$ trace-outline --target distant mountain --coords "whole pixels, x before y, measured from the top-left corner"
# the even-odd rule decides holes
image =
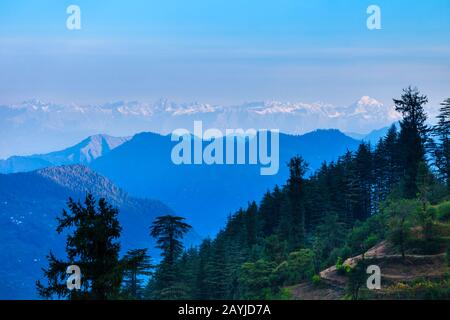
[[[63,253],[65,242],[64,236],[58,236],[55,230],[57,223],[56,218],[66,206],[66,202],[69,196],[75,199],[83,199],[87,191],[92,192],[97,198],[104,197],[113,205],[120,209],[119,219],[123,227],[122,239],[122,252],[130,248],[151,248],[153,258],[157,258],[157,254],[153,248],[154,243],[149,235],[149,227],[153,219],[158,215],[171,214],[172,210],[162,202],[131,197],[104,177],[81,165],[48,168],[31,172],[4,175],[0,173],[0,244],[0,260],[2,264],[0,271],[0,299],[28,299],[36,297],[35,281],[42,277],[41,267],[46,266],[46,261],[45,257],[51,248],[58,256]],[[187,244],[197,243],[199,238],[193,231],[187,240]]]
[[[355,139],[364,141],[369,142],[374,146],[376,145],[381,138],[385,137],[389,130],[391,126],[387,126],[382,128],[373,130],[367,134],[353,133],[344,133],[347,135]],[[397,121],[396,123],[394,123],[397,127],[397,129],[399,129],[399,125]]]
[[[89,137],[76,145],[60,151],[53,152],[46,154],[39,154],[28,156],[13,156],[5,160],[0,160],[0,173],[11,173],[31,171],[47,167],[54,166],[77,164],[82,164],[86,165],[99,157],[103,156],[129,139],[128,137],[114,137],[100,134]]]
[[[334,160],[348,150],[355,150],[360,142],[351,138],[336,130],[319,130],[300,136],[280,134],[280,169],[277,175],[269,176],[260,176],[260,165],[174,165],[171,160],[171,151],[176,142],[171,142],[170,137],[152,133],[140,133],[108,154],[92,162],[91,168],[109,178],[122,188],[136,196],[157,198],[166,203],[182,216],[188,217],[202,234],[214,234],[220,228],[228,215],[243,206],[247,205],[248,201],[260,199],[263,193],[277,184],[284,184],[288,176],[287,162],[295,155],[302,155],[310,165],[311,172],[319,168],[322,162]]]
[[[324,103],[282,102],[271,101],[251,102],[228,106],[203,103],[177,103],[162,99],[153,103],[119,101],[98,105],[61,105],[34,100],[26,101],[20,104],[0,106],[0,158],[16,155],[27,155],[35,153],[43,153],[61,149],[69,144],[74,144],[87,136],[102,133],[118,136],[129,136],[137,132],[148,131],[166,134],[178,128],[192,128],[193,120],[202,120],[205,128],[216,128],[223,131],[228,128],[280,129],[283,133],[302,134],[320,128],[336,128],[345,132],[364,132],[386,126],[401,118],[392,106],[386,105],[368,96],[364,96],[352,104],[341,106]]]
[[[345,132],[345,136],[346,135],[354,139],[359,140],[363,140],[364,138],[367,134],[358,133],[354,132]]]
[[[364,136],[363,140],[366,141],[370,142],[373,146],[374,145],[382,138],[385,137],[389,130],[391,126],[387,126],[376,130],[371,131],[370,133],[365,136]],[[399,129],[399,125],[397,121],[395,124],[397,128],[398,129]]]

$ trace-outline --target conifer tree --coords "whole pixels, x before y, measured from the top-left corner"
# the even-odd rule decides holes
[[[305,214],[304,201],[304,176],[307,171],[308,166],[302,157],[297,156],[291,159],[288,166],[289,166],[290,175],[286,186],[287,194],[287,198],[289,205],[287,215],[285,216],[286,222],[289,225],[288,230],[288,237],[291,249],[298,249],[304,246],[306,237],[305,230]]]
[[[64,231],[68,231],[66,246],[67,260],[57,259],[51,251],[48,257],[49,263],[49,268],[44,270],[44,275],[47,279],[47,285],[37,281],[38,293],[45,298],[51,298],[55,295],[59,298],[101,300],[112,299],[118,297],[121,281],[121,268],[119,260],[120,245],[118,241],[121,231],[121,227],[117,218],[119,211],[111,206],[102,197],[97,203],[92,194],[87,194],[83,204],[70,198],[68,202],[69,211],[63,210],[62,216],[57,218],[58,224],[56,231],[60,234]],[[66,285],[66,268],[70,265],[77,265],[81,270],[81,290],[69,290]]]
[[[176,299],[184,296],[185,292],[179,277],[180,271],[177,266],[177,260],[182,254],[184,247],[181,240],[187,232],[191,229],[190,225],[184,222],[184,218],[170,215],[157,217],[150,228],[150,235],[155,238],[157,243],[156,247],[161,250],[162,260],[156,273],[151,283],[153,294],[157,297],[164,299]]]
[[[143,277],[147,277],[152,275],[152,270],[154,266],[151,263],[150,257],[147,253],[147,249],[133,249],[127,251],[126,255],[122,258],[123,270],[123,277],[124,287],[123,291],[126,297],[132,299],[141,299],[143,296],[143,288],[142,284],[144,280]]]
[[[441,103],[440,112],[438,116],[438,123],[433,129],[433,134],[437,137],[438,141],[435,146],[434,152],[435,160],[435,164],[438,170],[439,176],[446,184],[448,190],[450,191],[450,98]]]
[[[416,179],[419,163],[425,161],[425,147],[428,137],[429,130],[425,122],[427,118],[426,114],[424,110],[424,106],[428,101],[427,96],[421,94],[417,88],[408,87],[404,89],[400,99],[394,99],[395,107],[398,112],[402,113],[403,118],[400,123],[401,130],[399,137],[399,145],[401,157],[401,166],[403,177],[403,195],[407,198],[415,198],[417,191]]]
[[[356,188],[357,207],[356,207],[354,219],[358,220],[363,221],[371,215],[372,211],[372,205],[371,200],[373,182],[372,181],[373,176],[372,167],[372,156],[371,152],[370,145],[365,143],[361,143],[355,155],[355,175],[353,176],[355,180],[354,184]]]

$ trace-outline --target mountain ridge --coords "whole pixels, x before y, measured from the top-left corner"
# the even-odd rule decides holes
[[[14,156],[10,157],[5,160],[0,160],[0,173],[6,174],[11,173],[32,171],[51,166],[69,165],[76,164],[82,164],[86,165],[98,158],[106,154],[131,138],[129,137],[114,137],[104,134],[98,134],[96,135],[90,136],[75,145],[59,151],[56,151],[45,154],[36,154],[28,156]]]
[[[156,198],[166,203],[176,211],[192,220],[202,234],[214,234],[222,225],[228,214],[247,205],[248,201],[259,200],[264,193],[276,185],[284,184],[288,177],[287,163],[294,155],[302,155],[309,164],[312,172],[320,167],[324,161],[329,162],[348,151],[356,150],[361,142],[347,136],[338,130],[319,130],[303,135],[296,135],[280,134],[279,172],[272,176],[260,176],[260,166],[247,164],[239,165],[175,165],[171,160],[171,151],[176,142],[170,140],[170,136],[164,136],[153,133],[141,133],[106,155],[97,159],[90,164],[91,168],[110,179],[116,184],[134,196]]]
[[[42,276],[41,268],[47,265],[45,257],[51,249],[57,256],[64,254],[65,235],[57,235],[56,230],[57,223],[56,219],[67,206],[67,201],[70,196],[76,201],[83,201],[86,192],[92,192],[95,198],[105,197],[109,203],[119,209],[119,220],[123,228],[121,239],[121,252],[133,248],[148,248],[153,258],[158,259],[159,253],[154,248],[154,242],[149,233],[149,227],[156,216],[168,214],[173,214],[173,210],[160,201],[132,197],[116,186],[109,180],[88,168],[82,165],[73,165],[47,168],[26,173],[0,174],[0,242],[4,245],[0,246],[0,258],[4,263],[0,272],[0,298],[30,299],[36,297],[35,281]],[[186,239],[186,246],[195,244],[201,239],[193,230]]]
[[[399,115],[392,106],[386,105],[368,96],[364,96],[349,105],[336,105],[320,102],[309,103],[299,102],[285,102],[271,101],[247,102],[231,105],[223,105],[193,102],[194,103],[179,103],[163,99],[152,103],[133,101],[120,101],[94,105],[58,104],[31,100],[15,105],[0,105],[0,132],[6,140],[0,142],[0,158],[16,155],[44,152],[61,149],[69,143],[74,143],[86,137],[100,132],[114,136],[129,136],[142,131],[151,131],[166,135],[179,128],[190,128],[197,119],[203,121],[205,128],[216,128],[223,131],[228,128],[280,129],[280,131],[291,134],[303,134],[318,128],[336,128],[345,132],[362,132],[383,127],[397,120]]]

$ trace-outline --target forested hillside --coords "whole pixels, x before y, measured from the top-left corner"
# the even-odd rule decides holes
[[[119,258],[115,256],[113,265],[107,270],[109,276],[124,277],[124,281],[114,281],[115,292],[101,298],[176,299],[281,299],[300,298],[291,286],[301,283],[311,288],[322,286],[330,273],[320,272],[330,267],[334,273],[345,278],[342,294],[325,296],[329,298],[362,298],[359,292],[367,276],[364,269],[377,246],[383,246],[383,254],[378,262],[383,267],[396,269],[390,274],[397,274],[403,268],[421,259],[434,262],[432,256],[440,257],[439,266],[443,273],[418,272],[414,283],[391,283],[394,298],[449,298],[448,266],[450,227],[450,206],[448,201],[450,189],[450,98],[442,104],[438,125],[432,128],[427,125],[425,107],[428,98],[413,88],[406,88],[399,99],[394,99],[396,109],[404,115],[398,131],[394,125],[375,146],[363,142],[355,152],[348,151],[336,161],[325,163],[311,176],[305,176],[308,165],[301,156],[293,157],[288,163],[289,177],[284,185],[268,190],[259,204],[252,202],[229,217],[225,226],[214,239],[205,239],[199,247],[183,249],[181,240],[191,227],[180,217],[162,216],[153,221],[150,231],[162,253],[162,260],[157,266],[149,267],[147,256],[141,255],[130,268],[129,257]],[[83,240],[79,243],[71,241],[72,249],[69,261],[50,261],[50,267],[46,272],[50,286],[39,284],[40,293],[46,298],[58,292],[52,283],[58,273],[55,265],[76,262],[79,253],[83,252]],[[64,296],[72,298],[99,298],[99,293],[86,286],[83,295],[64,292]],[[66,228],[65,222],[83,218],[79,207],[60,221],[60,228]],[[114,241],[120,241],[116,231],[108,241],[113,249]],[[100,206],[100,217],[111,219],[111,213],[103,214]],[[152,275],[147,283],[142,277],[151,271]],[[121,267],[126,273],[116,273]],[[130,269],[133,275],[130,282]]]
[[[279,141],[279,171],[276,175],[261,176],[260,171],[261,166],[247,163],[239,165],[175,165],[171,159],[171,151],[178,142],[170,140],[170,136],[163,136],[152,133],[141,133],[136,135],[130,140],[92,163],[91,168],[111,180],[116,184],[134,196],[158,199],[165,203],[188,219],[202,235],[215,235],[222,226],[228,214],[252,200],[259,201],[266,190],[285,181],[289,174],[285,163],[298,153],[307,160],[310,165],[312,171],[320,167],[322,161],[329,161],[334,160],[347,150],[356,150],[360,141],[351,138],[336,130],[318,130],[299,136],[280,134]],[[249,151],[248,140],[244,149]]]
[[[443,103],[438,125],[434,128],[427,127],[424,107],[428,99],[415,89],[407,88],[399,99],[394,100],[397,110],[403,114],[399,132],[394,125],[383,138],[374,146],[362,142],[357,151],[344,154],[337,161],[322,165],[311,177],[305,178],[307,163],[300,157],[295,157],[288,163],[290,175],[285,185],[276,187],[266,193],[260,204],[253,202],[230,217],[224,229],[213,239],[206,239],[199,248],[191,248],[181,255],[173,267],[178,273],[177,281],[165,283],[164,298],[168,297],[167,288],[173,287],[171,298],[214,299],[252,299],[291,298],[291,293],[286,287],[300,282],[321,283],[320,271],[336,264],[341,268],[345,259],[363,253],[385,239],[391,244],[392,250],[404,256],[412,253],[421,254],[436,254],[448,251],[449,229],[449,207],[447,203],[435,206],[447,199],[449,193],[450,145],[448,140],[450,131],[450,99]],[[149,285],[149,298],[161,298],[158,270],[154,279]],[[448,282],[438,283],[440,297],[449,297]],[[346,270],[354,283],[359,268],[348,266]],[[352,288],[346,288],[352,298]]]
[[[16,298],[21,299],[31,299],[37,297],[34,283],[36,279],[41,277],[41,268],[46,264],[45,257],[50,249],[58,256],[64,252],[64,235],[58,235],[55,230],[57,225],[56,217],[66,208],[68,198],[81,199],[89,192],[100,198],[104,197],[121,211],[119,219],[123,227],[122,250],[144,245],[151,248],[152,244],[147,236],[147,222],[161,214],[169,214],[173,212],[169,207],[158,201],[131,197],[108,180],[86,167],[79,165],[48,168],[32,172],[0,175],[0,259],[3,263],[0,273],[0,299]],[[190,241],[195,241],[195,237],[189,236]]]

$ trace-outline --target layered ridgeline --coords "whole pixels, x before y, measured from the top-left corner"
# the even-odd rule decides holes
[[[279,172],[272,176],[261,176],[261,165],[174,165],[171,158],[172,149],[178,142],[171,142],[171,137],[150,133],[142,133],[130,138],[116,138],[103,135],[92,136],[73,146],[63,150],[50,153],[23,157],[12,157],[6,160],[0,160],[0,173],[25,172],[56,165],[85,164],[111,180],[132,195],[157,199],[166,203],[177,212],[183,213],[203,235],[214,234],[223,223],[230,211],[241,206],[246,206],[248,201],[260,198],[263,193],[277,184],[282,184],[288,176],[286,162],[295,155],[301,155],[310,163],[311,172],[319,167],[325,161],[332,161],[348,150],[355,150],[360,142],[336,130],[318,130],[301,136],[280,134],[280,153],[278,161]]]
[[[60,215],[69,197],[76,199],[83,199],[88,191],[94,194],[96,198],[104,197],[113,205],[120,209],[119,219],[123,227],[122,240],[122,252],[130,248],[150,248],[153,257],[158,257],[154,249],[154,243],[149,234],[149,227],[156,216],[173,213],[171,209],[160,201],[134,198],[130,196],[104,177],[81,165],[54,167],[32,172],[0,175],[0,243],[0,258],[2,265],[0,272],[0,298],[4,299],[13,298],[36,298],[35,280],[42,276],[41,268],[46,266],[45,256],[49,253],[50,249],[58,255],[64,252],[65,237],[57,235],[55,229],[57,224],[56,217]],[[199,240],[198,236],[193,232],[187,236],[186,244],[191,245]]]
[[[306,175],[307,163],[300,157],[294,157],[288,162],[289,176],[282,187],[276,187],[266,193],[261,202],[254,202],[230,216],[224,228],[212,239],[207,239],[197,248],[186,250],[172,265],[172,270],[180,270],[172,279],[156,278],[150,282],[148,298],[166,299],[167,295],[172,299],[338,299],[342,298],[361,299],[450,299],[450,293],[450,187],[450,99],[443,102],[437,126],[431,128],[426,125],[427,116],[423,107],[429,100],[416,89],[410,87],[404,90],[400,99],[394,99],[397,108],[403,115],[399,130],[392,126],[384,138],[373,147],[363,142],[355,152],[346,152],[336,161],[323,165],[311,175]]]
[[[13,156],[4,160],[0,160],[0,173],[7,174],[7,173],[26,172],[52,166],[79,164],[87,165],[96,159],[108,153],[113,149],[119,146],[130,139],[129,137],[114,137],[102,134],[91,136],[79,143],[73,146],[60,151],[57,151],[46,154],[38,154],[27,156]]]
[[[138,196],[156,198],[166,203],[177,212],[183,212],[184,216],[204,235],[212,234],[216,232],[233,209],[248,205],[248,201],[261,198],[262,194],[277,184],[282,184],[288,178],[288,169],[286,164],[294,155],[301,155],[307,160],[312,170],[318,169],[324,161],[332,161],[348,150],[355,150],[360,142],[351,138],[336,130],[319,130],[300,136],[279,134],[279,172],[274,175],[261,176],[261,165],[246,164],[236,165],[193,165],[176,165],[172,162],[171,155],[172,149],[179,141],[172,142],[169,136],[163,136],[151,133],[142,133],[112,151],[108,154],[92,162],[91,168],[110,179],[131,194]]]
[[[190,128],[194,121],[201,120],[207,127],[216,128],[223,131],[227,128],[280,128],[283,132],[291,134],[303,134],[319,128],[336,128],[344,132],[354,132],[363,133],[386,126],[399,119],[399,115],[391,105],[385,104],[366,96],[349,105],[333,105],[325,103],[279,102],[273,101],[249,102],[238,105],[227,106],[204,103],[177,103],[172,101],[162,100],[151,103],[132,101],[120,101],[96,105],[78,105],[74,104],[64,105],[33,100],[14,105],[0,105],[0,159],[14,155],[18,155],[47,152],[61,149],[86,137],[100,132],[115,136],[129,136],[137,132],[148,131],[167,134],[178,128]]]

